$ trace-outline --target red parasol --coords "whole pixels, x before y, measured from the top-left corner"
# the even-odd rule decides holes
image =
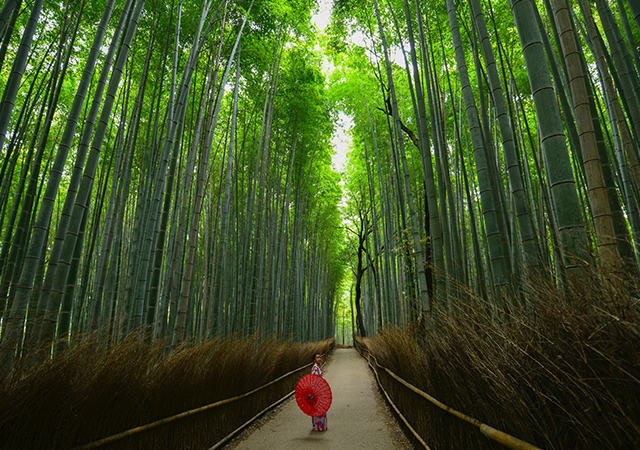
[[[297,403],[301,410],[306,414],[313,417],[319,417],[326,413],[331,405],[332,401],[332,393],[329,385],[321,375],[309,374],[301,378],[296,387],[295,395]]]

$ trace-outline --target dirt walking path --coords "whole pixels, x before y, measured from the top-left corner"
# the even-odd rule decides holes
[[[224,449],[251,450],[323,449],[340,450],[365,449],[396,450],[412,448],[382,399],[366,361],[353,348],[348,349],[336,349],[329,364],[325,368],[324,376],[330,385],[333,393],[333,402],[327,414],[328,431],[324,432],[311,432],[311,418],[302,413],[292,397],[256,429],[246,432],[228,445]]]

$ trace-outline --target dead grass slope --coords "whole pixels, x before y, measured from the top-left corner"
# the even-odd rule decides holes
[[[432,324],[411,334],[397,330],[386,330],[377,337],[361,341],[376,357],[381,364],[445,404],[491,426],[545,449],[637,449],[640,442],[640,326],[636,302],[628,309],[614,314],[607,311],[611,296],[595,286],[564,298],[552,289],[539,288],[537,298],[527,311],[512,312],[509,318],[491,318],[483,306],[472,301],[454,313],[436,313]],[[478,432],[477,428],[454,417],[416,395],[387,376],[383,377],[385,386],[429,445],[435,449],[504,449]]]
[[[24,370],[17,376],[0,380],[0,449],[69,449],[146,424],[225,399],[246,393],[312,361],[314,352],[326,353],[333,347],[333,340],[302,344],[272,340],[264,341],[234,337],[214,340],[199,346],[184,346],[167,354],[162,343],[148,344],[138,336],[132,336],[114,346],[108,346],[96,335],[74,345],[52,361]],[[159,427],[101,448],[123,449],[127,448],[182,449],[208,448],[260,411],[293,389],[299,376],[294,375],[242,400]]]

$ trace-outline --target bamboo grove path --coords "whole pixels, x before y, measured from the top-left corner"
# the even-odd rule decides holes
[[[230,443],[225,449],[244,450],[329,449],[333,450],[360,449],[380,449],[391,450],[413,448],[400,429],[398,424],[385,405],[366,362],[354,349],[336,349],[323,374],[333,390],[333,404],[327,414],[328,428],[326,432],[311,432],[311,418],[302,413],[292,396],[281,408],[278,412],[272,415],[256,429],[240,436],[237,440]]]

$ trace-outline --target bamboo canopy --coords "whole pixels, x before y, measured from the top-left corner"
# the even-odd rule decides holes
[[[322,31],[311,22],[319,4],[296,1],[179,0],[170,5],[131,0],[120,5],[110,0],[103,4],[7,1],[0,12],[0,86],[0,174],[0,351],[3,370],[42,347],[44,359],[54,356],[83,333],[99,330],[113,343],[142,328],[150,339],[168,338],[172,346],[238,333],[316,341],[333,335],[338,321],[344,332],[352,302],[359,335],[371,335],[390,325],[411,329],[428,326],[434,308],[473,307],[462,304],[461,293],[472,292],[489,303],[487,315],[502,321],[513,308],[529,308],[537,279],[571,290],[587,275],[626,293],[609,306],[624,311],[637,291],[639,215],[640,58],[636,47],[640,33],[634,2],[510,0],[509,5],[477,0],[430,5],[416,0],[373,1],[371,11],[345,0],[332,1],[332,20]],[[341,114],[350,120],[348,159],[344,168],[334,167],[332,137]]]

